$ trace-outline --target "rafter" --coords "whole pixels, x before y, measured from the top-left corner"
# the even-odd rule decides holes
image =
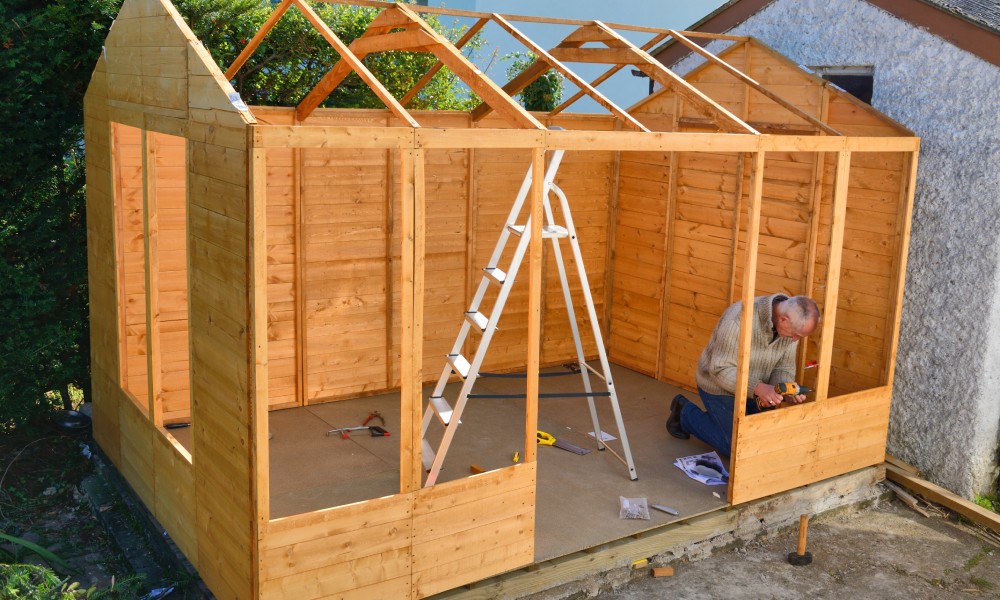
[[[438,60],[424,76],[400,99],[400,103],[406,106],[433,78],[444,65],[442,61]],[[461,50],[490,20],[484,18],[479,20],[469,28],[466,32],[454,45],[456,49]]]
[[[488,104],[509,122],[515,126],[525,128],[546,129],[541,123],[527,112],[460,52],[438,33],[431,28],[406,4],[396,4],[394,9],[407,13],[413,21],[421,24],[422,29],[438,43],[430,48],[431,52]]]
[[[599,21],[594,21],[598,26],[613,35],[615,39],[606,42],[609,46],[618,47],[627,47],[633,50],[637,59],[635,63],[638,69],[665,87],[672,89],[690,103],[694,109],[717,122],[724,131],[758,134],[758,132],[682,78],[678,76],[646,53]]]
[[[840,132],[813,116],[803,111],[793,104],[780,96],[772,92],[744,73],[687,38],[678,31],[670,30],[670,35],[681,43],[732,75],[755,90],[826,133],[832,135],[842,135]]]
[[[589,95],[599,104],[604,107],[621,120],[628,126],[637,131],[647,131],[649,130],[609,99],[592,87],[575,73],[564,65],[550,53],[522,33],[500,15],[494,13],[493,20],[534,53],[539,58],[565,77],[571,82]]]
[[[226,71],[225,76],[227,80],[232,80],[235,75],[257,49],[264,38],[281,18],[292,4],[292,0],[282,0],[262,26]]]
[[[627,65],[616,65],[591,82],[591,86],[595,87],[607,80]],[[583,91],[579,91],[554,109],[550,114],[553,115],[560,113],[585,95]],[[663,39],[667,37],[667,33],[659,33],[642,46],[641,50],[646,51],[660,43]]]
[[[419,127],[419,123],[408,113],[361,61],[311,8],[304,0],[292,0],[312,24],[340,55],[341,59],[296,108],[300,120],[304,120],[336,87],[353,69],[360,77],[388,108],[399,118],[413,127]],[[377,22],[381,14],[371,23],[380,26]]]

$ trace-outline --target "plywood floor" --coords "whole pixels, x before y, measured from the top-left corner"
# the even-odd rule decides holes
[[[535,562],[590,548],[675,521],[726,507],[726,486],[706,486],[688,478],[673,462],[677,457],[712,451],[698,440],[681,441],[670,436],[664,429],[671,399],[678,391],[695,400],[697,396],[619,366],[613,366],[613,376],[639,480],[630,481],[626,467],[608,451],[597,451],[593,438],[587,434],[594,430],[585,398],[541,399],[539,410],[539,428],[567,442],[594,450],[583,456],[552,447],[539,447]],[[395,435],[399,424],[399,393],[270,412],[269,428],[273,436],[270,443],[271,518],[276,518],[393,494],[398,491],[399,455],[398,436],[372,438],[365,432],[356,432],[348,439],[326,434],[330,428],[360,425],[370,412],[379,411],[387,420],[386,428]],[[511,465],[513,452],[524,449],[524,400],[513,399],[471,399],[444,464],[440,482],[468,476],[472,463],[489,470]],[[672,506],[681,514],[675,516],[651,510],[650,521],[619,519],[619,496]],[[524,379],[480,379],[475,393],[523,393]],[[541,392],[583,391],[579,374],[541,379]],[[619,437],[608,399],[595,398],[602,430]],[[442,431],[435,420],[429,436],[436,443]],[[457,383],[449,386],[450,397],[456,397]],[[621,453],[619,441],[611,441],[610,446]],[[598,380],[594,389],[604,390]],[[559,367],[545,372],[565,371]]]

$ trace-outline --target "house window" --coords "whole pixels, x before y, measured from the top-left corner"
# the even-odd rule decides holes
[[[873,92],[873,82],[874,66],[812,66],[808,68],[821,77],[866,103],[871,104]]]

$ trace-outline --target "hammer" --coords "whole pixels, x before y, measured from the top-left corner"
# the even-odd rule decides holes
[[[808,524],[808,515],[804,514],[800,516],[800,525],[798,539],[797,551],[788,554],[788,562],[794,566],[805,566],[811,564],[812,560],[811,552],[806,551],[807,532]]]

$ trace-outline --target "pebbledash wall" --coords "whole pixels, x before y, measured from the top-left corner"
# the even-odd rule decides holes
[[[873,106],[922,137],[899,347],[887,452],[919,467],[928,478],[964,496],[996,491],[1000,439],[1000,91],[1000,68],[862,0],[777,0],[727,33],[753,36],[803,65],[874,65]],[[701,61],[690,55],[673,68],[682,75]]]

